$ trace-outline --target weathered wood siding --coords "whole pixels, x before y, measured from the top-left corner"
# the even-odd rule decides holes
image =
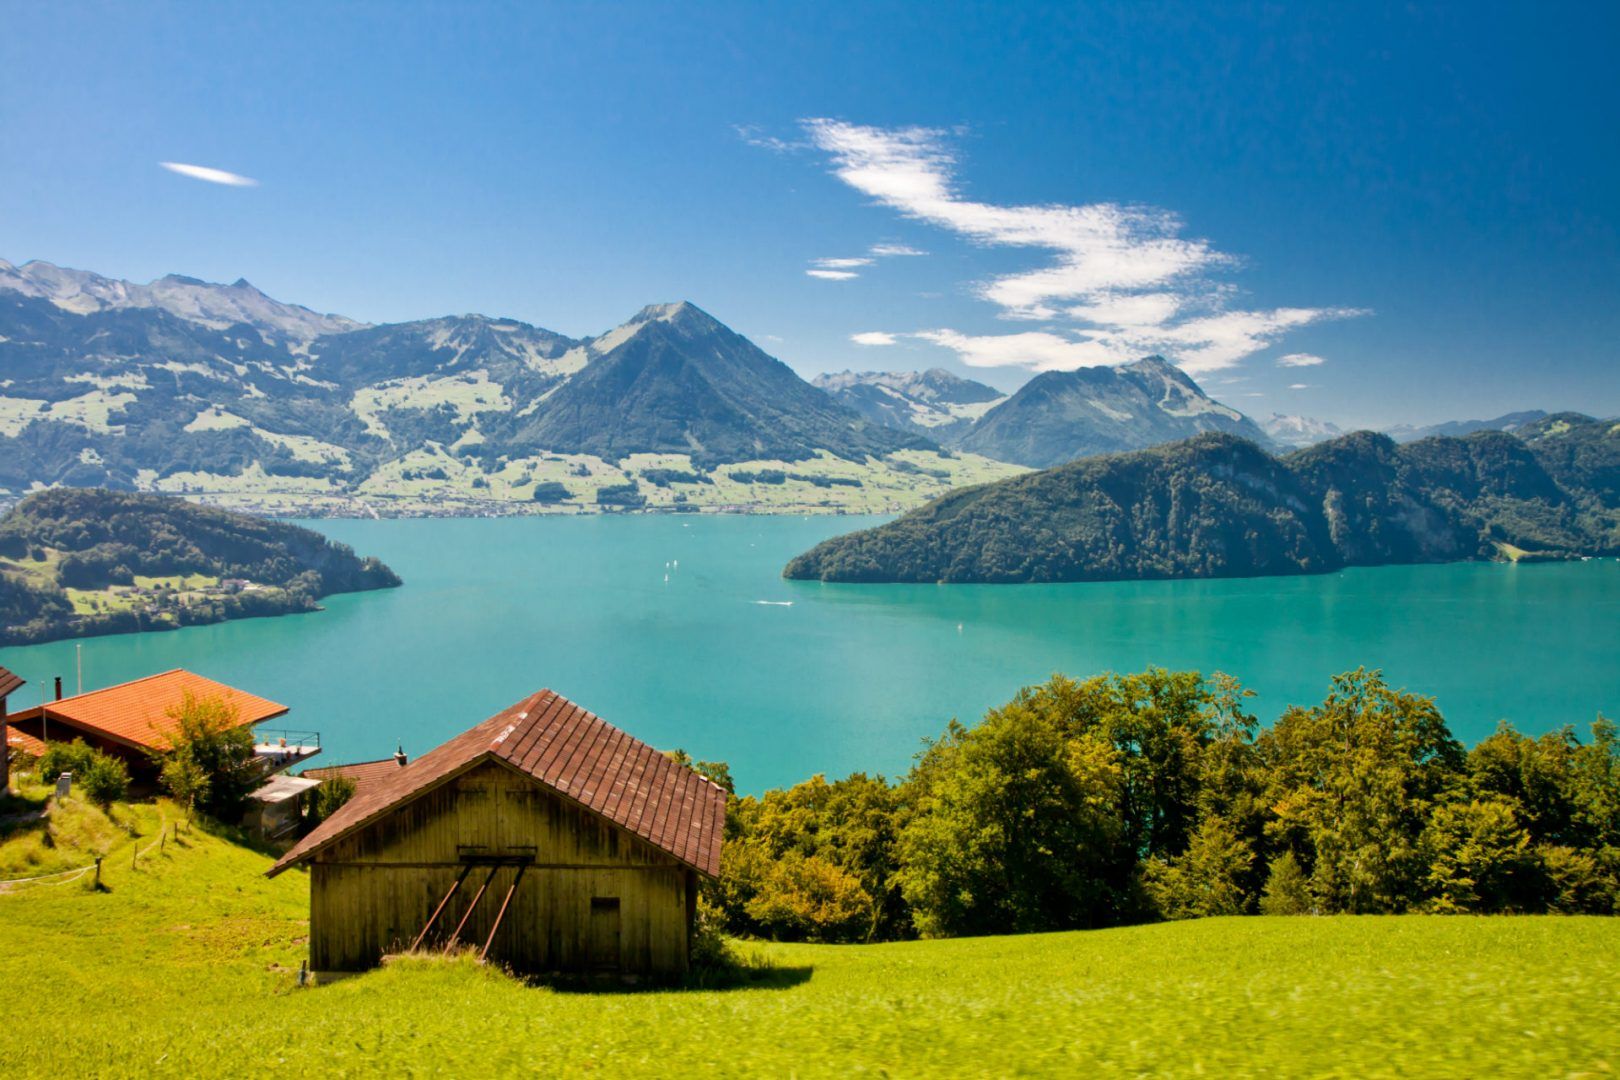
[[[524,775],[498,763],[486,763],[412,801],[318,855],[311,865],[311,964],[316,970],[349,971],[372,967],[384,953],[407,948],[461,871],[464,856],[528,856],[532,859],[490,949],[490,959],[524,971],[616,970],[629,973],[670,974],[686,970],[690,872],[674,859],[623,830],[549,792]],[[478,945],[484,943],[517,868],[498,868],[459,940]],[[462,918],[490,870],[475,865],[424,945],[442,943]],[[611,905],[599,903],[593,934],[593,901],[618,900],[616,963],[606,936]]]

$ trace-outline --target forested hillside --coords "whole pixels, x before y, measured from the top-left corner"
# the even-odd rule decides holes
[[[859,582],[1038,582],[1259,575],[1328,571],[1347,566],[1500,558],[1560,558],[1620,554],[1620,425],[1569,413],[1540,420],[1516,435],[1493,431],[1398,445],[1386,436],[1358,432],[1278,458],[1231,434],[1209,434],[1151,450],[1089,458],[1053,469],[951,493],[878,528],[831,539],[790,562],[786,577]]]
[[[29,496],[0,519],[0,643],[20,644],[73,636],[168,628],[252,616],[316,610],[324,595],[398,586],[400,578],[374,558],[359,558],[351,549],[298,526],[194,505],[176,498],[91,489],[52,489]]]

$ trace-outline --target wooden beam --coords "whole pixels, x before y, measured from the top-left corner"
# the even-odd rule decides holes
[[[468,908],[444,947],[444,952],[449,954],[498,870],[501,866],[497,865],[491,867],[489,873],[470,903]]]
[[[484,962],[496,934],[503,920],[516,889],[521,881],[527,867],[520,864],[516,875],[503,900],[494,923],[479,954],[479,963]]]
[[[453,896],[457,892],[472,868],[470,864],[465,866],[432,914],[411,946],[413,952],[420,947],[423,941]]]

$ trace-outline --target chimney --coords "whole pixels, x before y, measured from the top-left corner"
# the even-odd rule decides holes
[[[408,762],[407,756],[403,750],[402,744],[399,744],[394,755],[394,759],[399,766],[404,767]]]
[[[62,677],[56,676],[54,682],[55,700],[59,701],[63,699]]]

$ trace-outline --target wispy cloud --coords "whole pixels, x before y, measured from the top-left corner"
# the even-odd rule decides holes
[[[1292,391],[1297,391],[1309,389],[1311,385],[1302,383],[1289,384],[1288,389]]]
[[[846,281],[854,279],[859,276],[855,271],[818,268],[810,268],[805,271],[806,275],[815,278],[832,281]]]
[[[1326,362],[1323,357],[1307,353],[1292,353],[1280,357],[1277,361],[1278,366],[1294,368],[1319,366]]]
[[[1123,363],[1160,350],[1191,372],[1229,367],[1301,326],[1364,313],[1347,307],[1234,310],[1229,303],[1235,290],[1212,279],[1240,262],[1203,239],[1186,237],[1181,219],[1170,210],[1117,203],[1004,205],[968,199],[960,191],[949,132],[925,127],[883,128],[812,118],[802,124],[810,144],[829,157],[833,174],[849,186],[907,218],[938,227],[982,246],[1037,249],[1052,254],[1049,265],[990,278],[975,285],[978,296],[997,306],[1002,317],[1047,322],[1043,330],[999,335],[966,335],[953,330],[922,330],[910,335],[955,350],[963,362],[982,366],[1014,365],[1037,369]]]
[[[852,273],[842,276],[836,276],[816,271],[847,271],[873,266],[880,258],[926,255],[923,251],[903,245],[881,243],[872,245],[867,256],[818,258],[811,261],[812,270],[807,271],[811,276],[832,280],[847,280],[859,275]]]
[[[866,346],[890,346],[897,343],[897,338],[895,334],[879,331],[869,331],[852,334],[849,339],[857,345]]]
[[[219,169],[191,164],[175,162],[158,162],[162,168],[183,176],[211,183],[229,186],[246,187],[258,186],[258,180],[249,177]]]

